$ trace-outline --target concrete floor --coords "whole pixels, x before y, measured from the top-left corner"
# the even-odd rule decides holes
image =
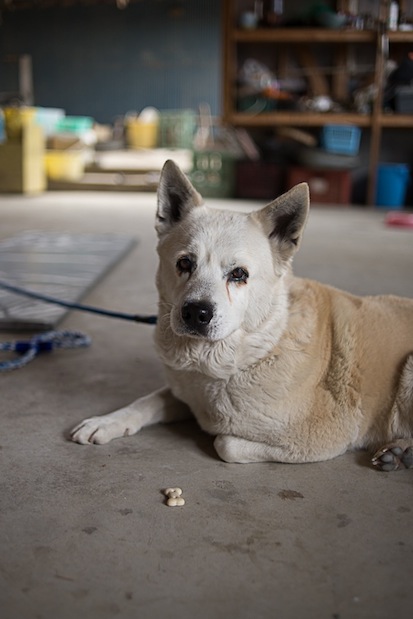
[[[351,453],[330,462],[304,465],[263,464],[233,465],[220,462],[213,452],[212,438],[201,433],[194,422],[148,428],[135,437],[120,439],[105,446],[83,446],[67,441],[67,430],[86,416],[108,412],[163,384],[162,371],[152,345],[152,327],[72,312],[61,326],[82,330],[94,338],[91,348],[43,355],[24,369],[1,375],[0,444],[0,614],[3,619],[91,619],[122,618],[239,619],[366,619],[411,618],[413,606],[413,471],[381,473],[371,469],[365,453]],[[154,278],[156,259],[153,226],[155,196],[151,194],[50,193],[34,198],[3,196],[0,203],[0,236],[4,238],[26,229],[137,234],[139,245],[87,296],[88,303],[128,312],[156,313]],[[361,294],[388,292],[413,297],[413,231],[385,228],[383,212],[360,209],[314,207],[301,251],[296,259],[296,272]],[[165,506],[161,490],[170,485],[183,487],[186,506],[172,509]],[[1,340],[15,339],[16,334],[1,333]]]

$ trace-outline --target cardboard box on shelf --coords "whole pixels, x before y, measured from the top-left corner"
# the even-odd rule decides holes
[[[0,145],[0,192],[4,192],[25,193],[29,194],[43,192],[46,188],[46,177],[44,163],[45,142],[43,133],[41,128],[34,124],[29,124],[23,128],[19,139],[7,141],[6,143]]]

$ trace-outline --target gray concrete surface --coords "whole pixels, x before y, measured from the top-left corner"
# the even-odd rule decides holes
[[[229,465],[216,459],[210,437],[203,434],[193,422],[148,428],[135,437],[120,439],[105,446],[81,446],[67,441],[67,431],[85,416],[108,412],[163,384],[162,371],[152,345],[152,328],[72,311],[62,326],[83,330],[94,338],[92,348],[44,355],[23,369],[0,376],[0,616],[4,619],[94,619],[119,618],[242,619],[366,619],[411,618],[413,606],[413,471],[382,474],[371,469],[365,453],[352,453],[328,462],[304,465],[263,464]],[[153,226],[155,196],[151,194],[50,193],[33,198],[2,196],[0,203],[0,237],[29,229],[65,231],[135,233],[139,238],[139,245],[85,299],[89,303],[128,312],[156,313],[154,278],[156,259]],[[413,232],[386,228],[382,212],[357,208],[313,208],[305,240],[296,262],[296,272],[359,293],[394,293],[413,297]],[[186,504],[183,508],[166,508],[161,490],[170,485],[183,487]],[[1,340],[16,338],[16,334],[0,333]]]

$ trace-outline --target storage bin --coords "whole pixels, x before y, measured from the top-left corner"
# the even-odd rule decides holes
[[[376,191],[376,206],[383,207],[390,209],[397,209],[404,205],[409,178],[409,165],[402,163],[388,163],[386,164],[379,164],[377,172]]]
[[[287,178],[287,185],[286,189],[290,189],[295,185],[301,182],[307,182],[310,189],[310,198],[312,203],[325,204],[335,204],[346,205],[350,204],[351,198],[351,175],[349,171],[345,170],[318,170],[302,167],[292,167],[288,169]]]
[[[84,154],[82,150],[75,150],[57,151],[50,151],[45,153],[45,164],[47,177],[51,180],[60,181],[77,181],[81,179],[84,173],[85,162],[84,158]]]
[[[83,116],[66,116],[58,121],[56,127],[56,132],[62,132],[73,133],[80,136],[91,129],[93,126],[93,119],[89,117]]]
[[[128,146],[133,149],[146,148],[152,148],[156,147],[158,140],[158,121],[148,122],[143,121],[138,118],[126,120],[126,135]]]
[[[323,127],[321,135],[321,146],[327,151],[333,153],[349,155],[356,155],[359,150],[361,135],[361,131],[357,126],[343,125],[327,125]]]
[[[6,135],[8,140],[12,141],[21,139],[23,130],[29,126],[32,125],[35,120],[36,113],[36,109],[32,107],[26,107],[8,107],[4,108],[4,118]]]
[[[228,153],[219,151],[198,151],[194,152],[193,165],[193,169],[190,175],[190,179],[194,186],[201,195],[205,197],[223,197],[228,198],[234,196],[235,186],[235,164],[236,160],[234,156]]]
[[[35,119],[37,124],[41,127],[46,137],[52,135],[56,132],[59,121],[65,117],[65,112],[63,109],[55,108],[47,108],[37,107]]]

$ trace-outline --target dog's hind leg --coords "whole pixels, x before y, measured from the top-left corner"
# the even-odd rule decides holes
[[[244,463],[276,461],[282,461],[282,455],[279,448],[272,448],[268,445],[247,440],[229,435],[219,435],[215,438],[214,447],[219,457],[224,461],[228,463]]]
[[[143,427],[163,422],[179,421],[188,418],[191,414],[187,406],[182,402],[176,399],[168,388],[163,388],[146,396],[139,398],[130,405],[106,415],[92,417],[84,420],[73,429],[70,434],[71,440],[83,444],[93,443],[98,444],[104,444],[115,438],[135,434]]]
[[[271,462],[294,463],[314,462],[333,456],[320,457],[318,458],[313,456],[304,457],[302,453],[294,452],[293,450],[278,446],[252,441],[238,437],[229,435],[219,435],[215,438],[214,445],[215,449],[220,458],[226,462],[231,463],[246,463]]]
[[[413,353],[407,359],[402,371],[398,389],[391,414],[390,423],[390,430],[394,437],[404,437],[391,440],[377,451],[372,458],[372,464],[378,469],[384,471],[389,471],[413,468]]]

